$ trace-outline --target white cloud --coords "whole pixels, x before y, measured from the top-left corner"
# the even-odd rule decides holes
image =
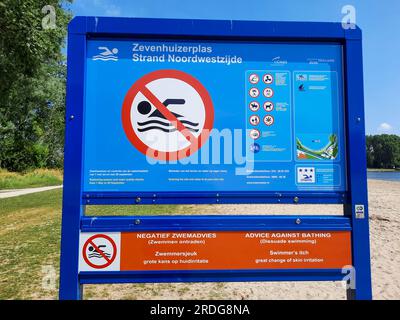
[[[384,122],[380,124],[377,130],[379,132],[391,132],[393,129],[393,127],[389,124],[385,122]]]

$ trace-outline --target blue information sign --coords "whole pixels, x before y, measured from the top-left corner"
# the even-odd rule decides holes
[[[265,22],[77,17],[69,25],[65,160],[60,273],[60,299],[81,299],[83,284],[158,282],[239,281],[348,281],[347,295],[351,299],[371,299],[371,281],[366,170],[361,32],[358,28],[345,30],[340,23]],[[342,204],[344,211],[342,216],[314,215],[281,215],[211,216],[207,215],[169,216],[133,216],[86,217],[84,207],[92,205],[185,204],[237,204],[250,203],[303,204]]]
[[[231,191],[346,191],[342,63],[342,45],[329,43],[312,44],[209,41],[144,40],[132,38],[123,40],[95,39],[88,41],[86,62],[87,66],[86,82],[94,85],[86,86],[84,139],[84,192],[111,191]],[[209,129],[211,134],[201,147],[175,161],[163,161],[162,157],[154,159],[146,155],[145,148],[176,153],[190,143],[139,89],[127,107],[129,122],[124,128],[123,104],[130,88],[142,78],[159,70],[169,72],[146,84],[160,101],[178,100],[167,106],[171,112],[180,115],[184,125],[197,137]],[[168,78],[178,69],[196,79],[211,98],[212,105],[205,107],[198,92],[183,80]],[[214,116],[210,128],[204,128],[205,118]],[[148,103],[149,114],[141,114],[139,108]]]

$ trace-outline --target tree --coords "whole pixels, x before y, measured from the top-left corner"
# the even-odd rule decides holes
[[[15,171],[20,171],[40,167],[62,167],[63,130],[64,124],[65,96],[65,58],[61,52],[65,40],[67,25],[72,16],[64,7],[69,0],[53,0],[50,7],[48,0],[0,0],[0,167]],[[55,25],[42,25],[42,21],[50,14],[54,9],[55,19]],[[41,12],[44,7],[49,9]]]
[[[377,135],[367,136],[367,161],[368,167],[373,168],[400,168],[400,136],[394,135],[383,134],[381,135]]]

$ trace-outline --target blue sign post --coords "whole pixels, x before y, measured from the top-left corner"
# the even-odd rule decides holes
[[[60,299],[82,299],[82,285],[98,283],[221,281],[348,281],[348,299],[372,299],[371,287],[366,172],[361,43],[361,31],[357,29],[344,30],[340,24],[325,23],[258,22],[76,17],[69,26],[66,136],[60,283]],[[238,204],[244,203],[317,204],[344,204],[344,216],[160,216],[86,217],[84,208],[91,205]]]

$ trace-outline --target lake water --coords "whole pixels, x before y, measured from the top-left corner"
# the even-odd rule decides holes
[[[391,181],[400,181],[400,171],[395,171],[397,172],[368,172],[368,179],[373,179]]]

